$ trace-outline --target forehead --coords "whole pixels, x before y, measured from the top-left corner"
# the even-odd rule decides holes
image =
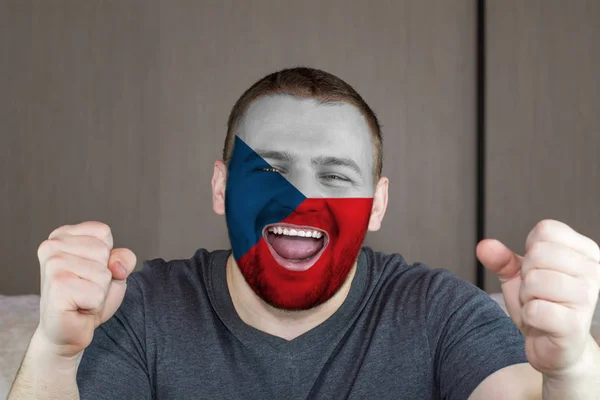
[[[330,156],[351,158],[367,171],[372,171],[373,161],[373,148],[370,131],[365,119],[356,107],[347,103],[331,103],[321,104],[313,99],[301,99],[286,95],[274,95],[260,98],[251,104],[238,126],[238,135],[254,150],[265,150],[284,151],[299,157]]]

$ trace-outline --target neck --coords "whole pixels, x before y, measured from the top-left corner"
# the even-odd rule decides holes
[[[255,293],[247,283],[234,259],[230,256],[227,262],[227,284],[234,307],[243,322],[263,332],[288,340],[292,340],[316,327],[328,319],[341,307],[349,292],[356,270],[356,261],[346,280],[334,296],[319,306],[308,310],[296,311],[290,311],[277,309],[269,305],[259,297]]]

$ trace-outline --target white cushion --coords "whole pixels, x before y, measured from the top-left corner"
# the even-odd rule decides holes
[[[6,399],[10,386],[15,377],[21,363],[30,340],[38,324],[39,318],[39,295],[7,296],[0,295],[0,399]]]

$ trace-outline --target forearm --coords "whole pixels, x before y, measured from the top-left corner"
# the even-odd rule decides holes
[[[561,400],[565,399],[574,400],[600,400],[600,348],[596,342],[591,338],[585,353],[585,357],[577,371],[568,378],[553,378],[544,376],[543,383],[543,400]]]
[[[61,358],[51,353],[37,335],[34,334],[7,400],[52,400],[56,399],[67,400],[79,400],[79,393],[76,380],[78,366],[81,356],[70,359]]]

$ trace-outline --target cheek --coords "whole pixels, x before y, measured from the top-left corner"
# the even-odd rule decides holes
[[[337,226],[339,236],[362,234],[366,231],[373,202],[373,198],[340,198],[336,199],[328,199],[328,206]]]
[[[225,201],[227,218],[233,221],[240,222],[246,222],[255,220],[257,215],[264,206],[264,200],[257,198],[249,199],[247,195],[245,195],[249,189],[239,184],[237,185],[231,185],[227,186],[227,195]]]
[[[270,183],[261,178],[261,174],[254,174],[248,171],[241,171],[234,179],[229,179],[226,189],[226,211],[234,220],[254,224],[261,214],[268,219],[270,209],[272,212],[272,204],[276,197],[276,193],[262,189],[262,188]]]

